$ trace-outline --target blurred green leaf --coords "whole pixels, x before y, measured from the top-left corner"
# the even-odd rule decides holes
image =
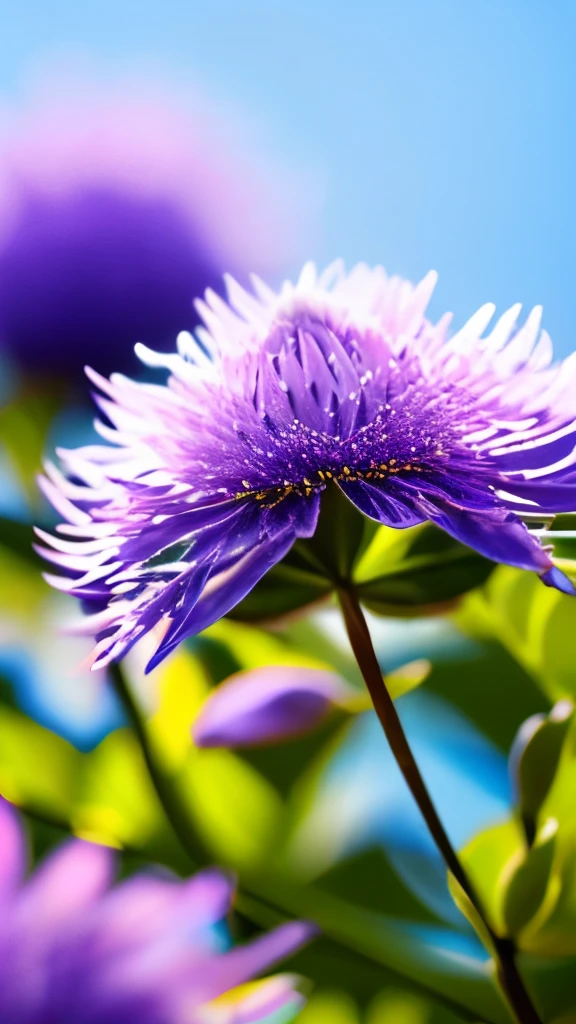
[[[380,994],[373,1003],[367,1016],[367,1024],[428,1024],[431,1016],[431,1007],[426,1001],[410,993],[396,990],[389,990]]]
[[[32,526],[28,523],[0,516],[0,545],[5,548],[13,555],[19,556],[26,563],[37,571],[41,569],[42,563],[32,546],[35,538]]]
[[[534,679],[500,642],[476,642],[470,649],[459,652],[448,649],[444,657],[433,660],[431,673],[426,682],[426,689],[450,701],[463,711],[489,739],[507,754],[518,731],[518,723],[532,715],[548,710],[549,703]]]
[[[25,803],[39,813],[46,812],[67,817],[71,814],[78,792],[82,755],[66,741],[34,722],[18,711],[5,707],[0,707],[0,794],[17,804]]]
[[[154,835],[166,829],[163,812],[149,780],[138,744],[130,730],[120,729],[106,737],[90,755],[84,755],[81,776],[80,790],[71,818],[75,832],[88,838],[103,839],[118,846],[145,847]]]
[[[466,890],[462,886],[456,877],[449,870],[448,875],[448,885],[450,893],[457,907],[472,927],[488,952],[494,957],[495,951],[491,934],[476,906],[472,901]],[[480,891],[476,886],[476,892]],[[487,906],[483,903],[485,910]]]
[[[0,542],[0,609],[5,620],[17,618],[25,621],[29,624],[31,639],[34,635],[36,618],[41,616],[40,606],[50,594],[48,586],[42,578],[38,564],[34,564]]]
[[[33,507],[39,503],[40,498],[36,483],[36,476],[41,468],[42,457],[50,427],[62,403],[62,396],[54,381],[49,388],[39,388],[29,383],[13,400],[0,408],[0,443],[4,448]]]
[[[494,978],[491,962],[481,955],[471,955],[470,946],[462,936],[450,929],[409,924],[388,916],[360,909],[351,903],[324,892],[317,886],[298,886],[278,876],[268,875],[262,870],[254,882],[260,896],[278,901],[296,916],[308,916],[317,921],[326,935],[348,944],[350,948],[378,959],[387,967],[451,1004],[455,1009],[459,1007],[471,1017],[495,1024],[510,1024],[512,1018],[503,1001]],[[245,874],[244,879],[250,886],[253,877]],[[459,940],[464,943],[465,953],[458,947]]]
[[[202,750],[192,749],[178,783],[186,795],[199,832],[220,859],[234,867],[251,867],[268,859],[271,848],[278,834],[282,807],[279,795],[265,778],[238,755],[226,750]]]
[[[537,1006],[541,1011],[544,1021],[559,1024],[555,1019],[561,1016],[562,1024],[575,1024],[576,1020],[576,956],[562,957],[556,960],[522,952],[517,955],[517,961],[530,993]]]
[[[348,1024],[360,1024],[360,1016],[356,1005],[347,993],[340,991],[313,992],[305,1007],[298,1016],[298,1024]]]
[[[255,628],[255,626],[221,619],[203,635],[217,640],[226,645],[236,661],[239,669],[244,670],[275,665],[300,666],[310,668],[329,668],[330,664],[322,656],[322,651],[316,653],[301,649],[288,641],[283,632]]]
[[[395,700],[419,686],[428,678],[432,667],[430,662],[426,659],[418,659],[404,665],[386,675],[386,686],[391,697]]]
[[[491,637],[498,639],[533,677],[550,700],[554,702],[564,697],[576,697],[576,660],[574,656],[572,639],[576,630],[576,601],[571,597],[543,585],[535,573],[499,566],[491,576],[484,588],[469,595],[457,613],[456,620],[465,631],[474,636]]]

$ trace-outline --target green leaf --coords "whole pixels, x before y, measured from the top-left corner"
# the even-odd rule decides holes
[[[503,916],[507,932],[510,936],[516,936],[534,917],[543,903],[550,880],[554,861],[558,823],[551,818],[540,833],[535,844],[527,853],[525,857],[509,875],[505,884],[503,900]]]
[[[429,1024],[432,1009],[428,1003],[413,994],[396,990],[387,990],[374,1000],[367,1018],[367,1024]]]
[[[521,729],[513,751],[512,762],[518,790],[520,813],[531,834],[535,831],[538,815],[553,783],[559,764],[565,740],[574,719],[574,708],[570,701],[564,700],[556,704],[548,716],[535,721],[532,727],[530,721],[526,724],[531,731],[524,742]]]
[[[507,876],[518,862],[522,860],[525,849],[524,839],[519,825],[515,820],[511,819],[477,834],[459,853],[462,864],[469,875],[478,894],[492,928],[496,934],[505,935],[506,931],[503,904]]]
[[[430,523],[409,530],[395,531],[382,527],[377,531],[370,546],[361,559],[355,573],[358,594],[363,603],[372,610],[380,614],[401,616],[437,612],[449,607],[457,597],[485,582],[494,567],[492,563],[453,539]]]
[[[333,584],[323,576],[313,571],[310,565],[300,566],[286,560],[270,570],[256,585],[252,590],[229,614],[229,618],[239,621],[252,622],[264,622],[277,619],[316,603],[328,597],[333,589]],[[293,554],[292,561],[297,561]]]
[[[303,650],[288,641],[283,632],[260,629],[251,625],[224,620],[220,620],[206,631],[202,636],[217,640],[226,645],[238,665],[236,671],[276,665],[283,665],[325,669],[330,667],[329,661],[324,660],[322,650],[316,653]]]
[[[450,893],[456,905],[460,911],[472,926],[488,952],[493,956],[495,952],[494,946],[490,932],[485,923],[481,915],[468,894],[454,875],[448,870],[448,885]]]
[[[330,484],[323,493],[321,499],[320,513],[314,536],[306,542],[301,542],[300,547],[312,553],[313,557],[324,569],[328,578],[335,582],[348,582],[357,557],[362,547],[366,532],[370,534],[374,531],[369,521],[342,492],[336,484]]]
[[[458,624],[470,634],[498,639],[533,677],[547,697],[554,702],[566,696],[576,698],[576,661],[573,650],[573,640],[576,630],[576,602],[574,598],[544,586],[535,573],[500,566],[491,576],[483,590],[470,595],[459,609],[457,615]]]
[[[466,592],[484,583],[494,568],[494,564],[458,542],[431,523],[405,530],[397,530],[381,526],[361,514],[336,486],[331,486],[323,493],[319,523],[311,540],[297,542],[279,566],[272,569],[231,613],[229,617],[246,621],[266,621],[285,615],[328,597],[337,586],[354,585],[361,600],[369,608],[379,614],[402,617],[437,613],[447,609]]]
[[[402,666],[386,675],[386,686],[391,697],[395,700],[421,685],[428,677],[432,668],[431,663],[425,659],[417,659]]]

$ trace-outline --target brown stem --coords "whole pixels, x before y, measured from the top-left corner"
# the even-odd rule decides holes
[[[475,909],[488,933],[496,955],[498,977],[519,1024],[543,1024],[524,985],[516,964],[514,943],[509,939],[498,936],[491,927],[472,883],[459,860],[440,819],[414,757],[393,701],[386,687],[374,649],[366,621],[356,595],[352,589],[340,589],[338,594],[350,643],[379,719],[396,761],[421,812],[432,837],[448,868]]]

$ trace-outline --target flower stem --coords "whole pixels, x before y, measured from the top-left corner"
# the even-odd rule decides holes
[[[174,784],[174,781],[161,765],[154,751],[143,719],[137,704],[125,679],[121,667],[116,663],[112,663],[107,670],[114,690],[126,715],[139,744],[149,776],[165,814],[174,832],[182,847],[196,866],[201,866],[210,862],[210,858],[195,829],[190,823],[187,811]]]
[[[499,936],[493,931],[473,885],[457,856],[437,812],[413,754],[394,704],[383,678],[366,621],[355,592],[351,588],[339,589],[338,595],[351,647],[370,694],[375,709],[395,759],[418,806],[434,841],[448,868],[473,906],[489,936],[495,955],[499,981],[519,1024],[542,1024],[517,968],[514,945],[511,939]]]

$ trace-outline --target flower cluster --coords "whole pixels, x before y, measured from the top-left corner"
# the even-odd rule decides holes
[[[347,276],[338,263],[320,275],[308,264],[295,285],[286,283],[278,295],[254,278],[254,296],[228,279],[229,305],[211,290],[197,306],[205,326],[182,341],[176,354],[158,355],[140,345],[137,352],[146,364],[170,370],[167,386],[135,382],[115,374],[109,381],[90,371],[106,422],[97,426],[106,443],[60,453],[67,475],[49,465],[43,489],[66,521],[55,536],[44,535],[42,553],[65,571],[49,578],[55,586],[78,596],[92,612],[85,625],[96,635],[95,668],[120,657],[146,632],[155,630],[158,644],[151,668],[183,640],[224,616],[289,549],[296,539],[314,535],[323,491],[336,485],[362,513],[390,527],[406,528],[429,520],[490,559],[537,572],[544,582],[573,594],[573,587],[523,521],[527,513],[535,520],[576,508],[574,356],[557,366],[537,308],[518,329],[519,306],[509,309],[485,336],[495,308],[485,305],[453,337],[448,337],[449,316],[432,324],[424,314],[436,278],[432,272],[417,286],[360,264]]]
[[[80,840],[70,840],[58,849],[23,884],[24,844],[17,816],[10,805],[0,799],[0,1019],[11,1024],[101,1024],[251,1024],[290,1020],[303,1003],[293,975],[280,975],[253,983],[252,978],[294,951],[314,933],[309,925],[293,922],[243,946],[230,947],[225,920],[233,896],[231,881],[218,870],[205,870],[186,882],[150,875],[135,876],[110,890],[114,856],[110,849]]]

